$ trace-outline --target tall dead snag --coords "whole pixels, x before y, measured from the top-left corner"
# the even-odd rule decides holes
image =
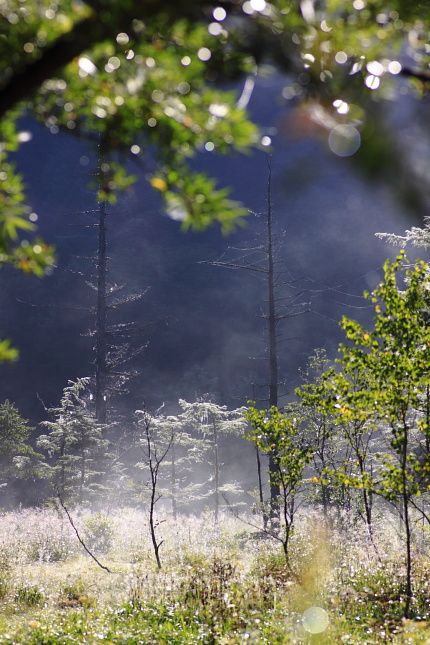
[[[265,213],[252,213],[264,223],[253,242],[242,248],[231,247],[217,260],[203,262],[214,266],[237,270],[245,270],[263,281],[263,291],[265,299],[265,306],[261,317],[265,322],[264,328],[266,339],[266,354],[268,382],[266,383],[267,393],[262,399],[271,408],[279,406],[281,380],[279,375],[280,353],[279,347],[282,340],[279,333],[280,324],[287,319],[300,315],[309,310],[309,302],[303,301],[306,291],[297,287],[296,281],[285,279],[285,261],[283,254],[285,247],[286,231],[279,228],[274,217],[272,198],[272,164],[269,156]],[[273,524],[279,523],[280,515],[279,499],[280,489],[276,455],[269,451],[270,516]],[[257,470],[261,468],[260,454],[257,446]],[[267,521],[263,510],[263,523]],[[261,507],[264,509],[264,499]]]
[[[101,200],[99,204],[98,223],[98,242],[97,265],[97,297],[96,320],[96,340],[95,351],[96,359],[95,382],[95,404],[96,418],[101,424],[106,424],[107,418],[107,301],[106,284],[107,280],[106,231],[106,202]]]

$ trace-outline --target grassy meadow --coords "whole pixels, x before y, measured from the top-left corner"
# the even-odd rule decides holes
[[[325,520],[319,510],[301,508],[292,542],[288,568],[280,544],[257,529],[257,517],[242,519],[226,514],[216,526],[210,513],[198,517],[182,516],[158,524],[158,537],[164,540],[160,550],[162,569],[156,567],[145,513],[130,509],[101,513],[73,512],[73,520],[85,544],[111,573],[100,568],[85,552],[61,509],[26,509],[0,515],[0,644],[19,643],[49,645],[76,643],[179,644],[186,643],[253,644],[322,643],[430,643],[430,567],[428,530],[417,521],[412,618],[403,619],[404,560],[398,519],[385,510],[375,521],[375,535],[370,542],[361,520],[343,511]]]

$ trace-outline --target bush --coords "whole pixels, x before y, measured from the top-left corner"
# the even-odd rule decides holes
[[[100,512],[86,518],[84,522],[84,540],[89,548],[100,553],[106,553],[112,548],[113,542],[115,536],[114,523],[108,516]]]
[[[86,608],[91,608],[95,606],[96,602],[95,598],[86,591],[85,584],[81,581],[77,581],[63,587],[61,591],[58,603],[59,606],[64,609],[81,607]]]
[[[45,597],[43,591],[36,586],[30,585],[24,585],[16,588],[14,599],[17,602],[24,605],[31,607],[43,604]]]

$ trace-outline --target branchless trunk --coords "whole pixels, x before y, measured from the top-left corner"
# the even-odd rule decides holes
[[[326,428],[325,421],[323,421],[320,429],[321,435],[320,445],[321,447],[320,452],[321,470],[322,475],[325,469],[325,458],[326,436]],[[324,479],[322,476],[321,486],[321,490],[323,509],[323,513],[326,521],[328,516],[329,496],[328,488],[324,481]]]
[[[81,461],[80,473],[79,492],[79,504],[83,504],[83,497],[84,489],[86,474],[86,460],[84,442],[84,438],[81,433],[81,455],[80,453]]]
[[[61,466],[60,475],[60,491],[62,496],[65,497],[66,476],[65,467],[65,449],[66,445],[64,432],[61,438],[60,455]]]
[[[409,618],[412,598],[412,557],[411,530],[409,512],[409,494],[407,484],[407,466],[408,444],[408,426],[404,417],[403,430],[403,436],[401,460],[402,494],[402,505],[404,526],[405,530],[406,546],[406,596],[404,612],[405,618]]]
[[[157,479],[157,472],[153,472],[151,467],[151,484],[150,515],[149,513],[150,527],[151,539],[158,568],[161,569],[161,562],[159,554],[159,550],[162,542],[157,542],[156,534],[155,529],[155,507],[156,501]]]
[[[97,303],[96,326],[96,389],[95,396],[96,418],[100,423],[105,424],[107,416],[107,315],[106,292],[107,263],[106,246],[106,203],[101,201],[99,210],[98,231],[98,251],[97,274]]]
[[[213,418],[213,439],[214,461],[214,491],[215,513],[215,522],[218,523],[219,517],[219,458],[218,435],[218,431],[215,420]]]
[[[269,366],[269,407],[278,406],[278,393],[279,375],[277,341],[277,329],[275,290],[274,261],[273,234],[272,207],[271,194],[271,165],[269,165],[268,181],[267,188],[267,253],[268,271],[267,275],[268,279],[267,285],[268,291],[268,344]],[[272,451],[269,455],[270,502],[271,513],[271,520],[279,523],[280,512],[279,503],[280,492],[279,479],[279,471],[277,465],[276,456]]]
[[[266,531],[268,526],[268,520],[269,520],[266,508],[264,497],[264,493],[262,477],[261,456],[259,448],[257,444],[254,444],[255,446],[257,469],[258,481],[258,493],[259,497],[260,509],[262,514],[263,524],[263,530]],[[256,401],[256,390],[254,382],[252,385],[253,395],[253,400]]]
[[[258,485],[259,499],[262,516],[263,522],[263,530],[266,530],[268,525],[268,518],[265,506],[263,490],[262,476],[261,469],[261,460],[259,448],[255,444],[257,466],[258,480]]]
[[[176,458],[175,443],[173,440],[171,447],[171,492],[172,514],[175,521],[177,518],[177,504],[176,493],[177,489],[176,472]]]
[[[366,526],[369,536],[372,537],[373,533],[372,524],[372,510],[371,495],[367,489],[364,486],[362,490],[362,495],[365,514],[365,518]],[[364,478],[366,471],[364,459],[361,453],[360,448],[357,451],[357,460],[361,477]]]

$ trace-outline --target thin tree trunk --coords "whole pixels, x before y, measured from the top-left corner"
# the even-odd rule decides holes
[[[155,505],[155,499],[157,483],[157,479],[156,475],[152,472],[152,468],[150,465],[151,471],[151,485],[152,483],[150,506],[150,527],[151,539],[158,568],[161,569],[161,562],[159,554],[159,550],[161,543],[158,543],[156,538],[155,527],[154,515]]]
[[[402,452],[402,459],[401,463],[402,471],[402,494],[403,516],[405,530],[406,544],[406,598],[404,612],[405,619],[410,617],[410,609],[412,598],[412,561],[411,538],[411,531],[409,513],[409,497],[407,489],[407,461],[408,439],[408,430],[405,423],[403,430],[404,434]]]
[[[176,462],[175,445],[174,440],[171,445],[171,495],[172,509],[173,519],[176,520],[177,518],[177,511],[176,488]]]
[[[214,484],[215,514],[215,523],[218,523],[219,517],[219,460],[218,437],[218,433],[215,421],[213,419],[213,426],[214,460]]]
[[[257,466],[258,480],[258,485],[260,506],[263,520],[263,529],[266,530],[268,523],[268,519],[265,507],[263,489],[261,470],[261,461],[259,448],[255,444]]]
[[[269,361],[269,407],[278,406],[278,397],[279,375],[276,326],[277,322],[276,317],[275,288],[274,265],[273,238],[272,206],[271,197],[271,166],[269,163],[269,168],[267,190],[267,232],[268,290],[268,339]],[[276,458],[276,455],[272,451],[269,455],[269,466],[271,519],[279,523],[280,511],[279,499],[280,495],[279,474]]]
[[[83,502],[83,493],[85,481],[86,473],[86,467],[85,450],[83,444],[83,437],[81,436],[82,445],[81,450],[81,470],[80,474],[79,495],[79,503],[82,504]]]
[[[98,252],[97,275],[97,304],[96,327],[96,391],[95,396],[96,418],[100,423],[105,424],[107,417],[107,317],[106,294],[107,261],[106,250],[106,203],[101,201],[100,205],[98,227]]]
[[[321,490],[323,509],[323,514],[326,522],[328,515],[328,506],[329,502],[328,487],[323,481],[321,484]],[[326,434],[325,423],[323,420],[322,430],[321,449],[320,453],[321,463],[321,472],[323,473],[325,469],[325,452]]]

